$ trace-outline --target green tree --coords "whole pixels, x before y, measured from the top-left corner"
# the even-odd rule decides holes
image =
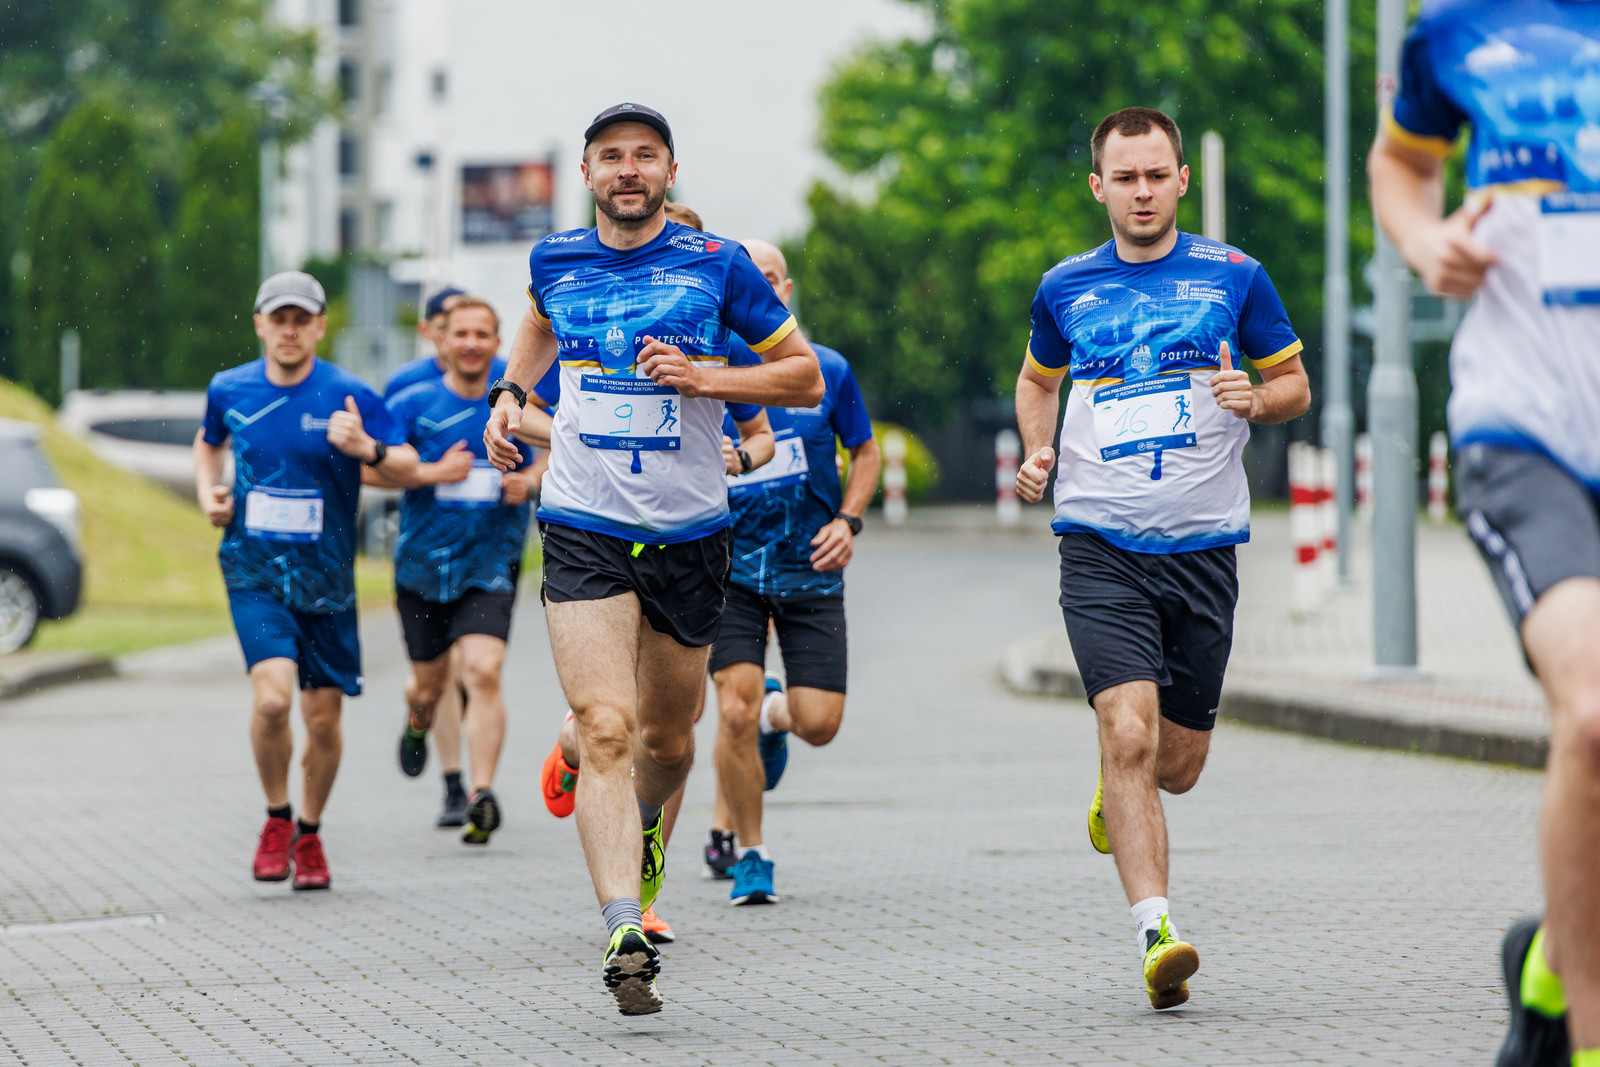
[[[15,174],[11,143],[0,128],[0,376],[15,376],[14,283],[13,262],[16,252],[18,212],[16,206]]]
[[[158,275],[160,232],[153,194],[134,125],[127,118],[124,102],[114,98],[88,97],[65,119],[45,147],[29,196],[22,246],[28,268],[19,288],[19,377],[40,394],[53,399],[59,394],[59,340],[63,329],[76,328],[82,339],[81,382],[86,387],[148,386],[158,384],[157,357],[161,335],[161,287]]]
[[[182,196],[171,241],[167,292],[171,328],[161,364],[161,384],[170,387],[202,388],[215,371],[249,358],[258,348],[245,295],[218,301],[215,293],[251,294],[259,280],[259,173],[257,144],[246,123],[230,121],[195,140],[183,177]]]
[[[925,428],[943,423],[966,397],[1009,393],[1027,336],[1029,303],[1041,273],[1061,258],[1098,245],[1110,236],[1105,214],[1087,190],[1090,133],[1101,117],[1130,103],[1158,107],[1173,115],[1197,152],[1200,132],[1216,128],[1228,141],[1228,239],[1266,262],[1308,347],[1319,347],[1322,249],[1322,5],[1308,0],[1173,0],[1158,13],[1082,0],[915,0],[931,12],[931,37],[870,47],[843,64],[823,92],[820,143],[848,180],[814,187],[809,197],[813,224],[790,258],[810,324],[820,339],[847,351],[882,414]],[[1353,142],[1362,148],[1372,129],[1371,77],[1355,75]],[[1371,72],[1372,11],[1357,4],[1355,70]],[[1199,173],[1178,220],[1184,229],[1199,229]]]

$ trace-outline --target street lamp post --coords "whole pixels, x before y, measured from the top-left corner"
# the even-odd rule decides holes
[[[259,244],[260,273],[263,280],[276,272],[276,262],[272,245],[272,231],[276,216],[278,179],[281,168],[281,147],[279,134],[287,112],[287,96],[282,86],[272,81],[264,81],[252,87],[251,96],[263,109],[259,156],[260,233]]]
[[[1338,469],[1336,493],[1338,516],[1337,543],[1339,582],[1350,581],[1350,517],[1354,504],[1354,420],[1350,394],[1350,296],[1348,246],[1349,183],[1349,95],[1348,0],[1328,0],[1325,6],[1325,246],[1324,315],[1324,388],[1321,427],[1323,445],[1334,452]]]

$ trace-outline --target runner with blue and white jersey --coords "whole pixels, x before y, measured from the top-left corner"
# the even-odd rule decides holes
[[[741,246],[666,220],[662,207],[677,173],[670,127],[659,112],[625,103],[599,114],[586,131],[582,170],[597,207],[597,228],[551,235],[530,253],[530,308],[516,335],[506,376],[489,393],[494,413],[484,436],[489,458],[504,471],[517,462],[510,438],[520,424],[527,390],[559,358],[562,390],[540,504],[545,564],[543,591],[555,664],[580,733],[584,764],[579,784],[578,827],[610,937],[602,974],[624,1015],[659,1012],[659,953],[641,929],[642,909],[654,903],[663,873],[662,808],[688,774],[708,652],[721,614],[729,563],[729,522],[721,428],[724,404],[805,405],[820,400],[823,385],[812,350]],[[729,335],[740,335],[764,360],[758,367],[728,368]],[[769,433],[762,413],[740,430],[742,434]]]
[[[1091,843],[1102,853],[1114,852],[1144,957],[1144,980],[1153,1008],[1165,1009],[1185,1002],[1199,955],[1172,927],[1167,897],[1166,832],[1159,791],[1184,792],[1197,780],[1206,758],[1229,654],[1237,589],[1234,547],[1249,538],[1249,497],[1241,456],[1250,423],[1282,422],[1306,411],[1311,397],[1296,335],[1263,266],[1235,248],[1177,231],[1175,213],[1188,181],[1178,126],[1158,110],[1130,107],[1106,117],[1093,132],[1090,189],[1108,209],[1114,240],[1062,262],[1045,274],[1035,298],[1027,356],[1017,384],[1016,405],[1026,459],[1016,478],[1020,498],[1038,502],[1058,455],[1051,445],[1064,380],[1070,382],[1060,433],[1053,528],[1061,539],[1060,603],[1077,666],[1100,724],[1102,778],[1087,816]],[[1242,361],[1254,366],[1263,382],[1253,386]]]
[[[388,401],[391,412],[428,470],[442,472],[436,482],[405,491],[394,552],[396,599],[412,672],[406,688],[408,715],[399,750],[402,771],[415,778],[425,767],[426,738],[440,700],[451,683],[452,653],[459,650],[459,683],[465,692],[464,712],[473,785],[461,839],[468,844],[485,845],[503,818],[493,786],[505,731],[505,706],[500,682],[526,540],[533,483],[528,471],[533,456],[527,445],[517,442],[522,465],[504,474],[488,462],[482,437],[490,414],[485,401],[493,355],[499,345],[498,317],[486,301],[463,295],[447,311],[439,349],[448,369],[442,378],[410,386]]]
[[[1514,923],[1502,944],[1512,1023],[1497,1062],[1502,1065],[1568,1064],[1600,1067],[1600,802],[1600,557],[1600,255],[1600,5],[1582,0],[1426,1],[1403,47],[1398,90],[1369,157],[1376,215],[1403,255],[1435,293],[1472,301],[1451,345],[1448,418],[1456,459],[1457,507],[1489,568],[1551,706],[1551,751],[1540,831],[1548,914]],[[1444,165],[1465,126],[1472,131],[1465,153],[1466,201],[1445,217]]]
[[[311,275],[285,271],[263,281],[255,302],[254,326],[266,349],[263,358],[216,375],[209,385],[203,424],[195,441],[197,499],[211,524],[224,528],[219,557],[234,622],[253,688],[252,746],[268,804],[268,817],[258,842],[253,874],[260,881],[282,881],[293,871],[295,889],[325,889],[331,881],[318,829],[339,763],[342,695],[359,695],[362,685],[354,579],[355,533],[363,464],[402,486],[418,478],[418,457],[401,435],[376,392],[354,374],[317,358],[314,350],[326,331],[325,292]],[[289,802],[288,770],[293,748],[289,719],[296,687],[308,736],[298,833]],[[235,462],[234,485],[224,484],[224,465],[230,448]]]
[[[861,394],[848,362],[834,350],[813,344],[826,386],[821,403],[774,414],[775,457],[757,472],[729,480],[729,497],[734,516],[733,563],[726,603],[710,663],[718,698],[717,766],[718,800],[706,849],[707,871],[733,879],[729,897],[735,905],[775,903],[774,863],[762,837],[763,792],[775,787],[787,763],[787,736],[791,732],[814,747],[828,744],[838,732],[845,708],[848,651],[844,599],[844,572],[878,477],[879,451]],[[781,250],[765,241],[746,241],[747,249],[778,297],[787,304],[794,290]],[[772,676],[762,685],[770,624],[775,629],[784,662],[784,682]],[[836,456],[841,442],[851,455],[848,484],[841,486]],[[735,363],[751,357],[736,352]]]

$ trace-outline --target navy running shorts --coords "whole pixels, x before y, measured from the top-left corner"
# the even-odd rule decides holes
[[[845,693],[847,672],[847,636],[843,594],[776,596],[764,596],[734,583],[729,589],[709,668],[713,674],[736,663],[752,663],[765,666],[769,619],[775,627],[784,664],[787,685]]]
[[[310,613],[293,610],[269,592],[253,589],[228,589],[229,601],[236,632],[249,670],[262,661],[275,657],[295,660],[301,689],[338,688],[348,696],[360,696],[363,684],[357,612]]]

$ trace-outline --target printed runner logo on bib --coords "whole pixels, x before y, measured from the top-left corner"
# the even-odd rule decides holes
[[[257,488],[246,492],[244,524],[247,535],[270,540],[310,542],[319,540],[323,529],[324,507],[323,498],[319,489]]]
[[[483,461],[476,461],[466,478],[459,482],[438,484],[434,486],[435,500],[442,504],[461,507],[483,507],[499,504],[502,498],[502,476],[499,470]]]
[[[1600,304],[1600,255],[1595,254],[1600,245],[1600,193],[1559,193],[1542,196],[1537,228],[1538,272],[1544,303],[1548,305],[1577,305]]]
[[[681,393],[669,386],[662,386],[647,378],[585,374],[581,376],[578,406],[579,440],[590,448],[641,451],[677,450],[681,448]]]
[[[774,457],[767,463],[746,474],[726,477],[729,492],[733,494],[746,493],[758,488],[766,488],[794,484],[807,480],[809,476],[809,466],[803,443],[798,437],[778,441]]]
[[[1194,404],[1189,374],[1184,373],[1131,383],[1105,386],[1095,392],[1092,400],[1095,437],[1103,462],[1165,450],[1197,447],[1193,424]]]

